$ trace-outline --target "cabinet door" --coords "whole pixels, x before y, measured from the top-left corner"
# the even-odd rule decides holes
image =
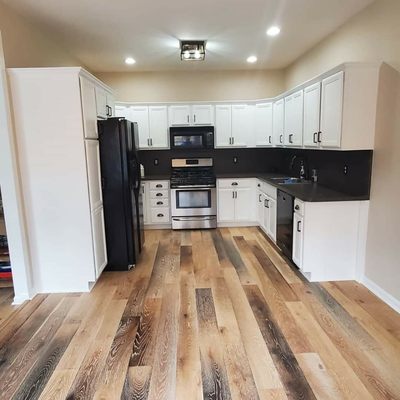
[[[147,106],[135,106],[130,108],[130,115],[129,119],[133,122],[137,122],[138,126],[139,148],[150,148],[149,127],[149,111]]]
[[[270,217],[270,213],[269,202],[269,197],[264,194],[263,194],[262,198],[263,202],[264,212],[264,216],[262,225],[262,229],[267,233],[268,233],[268,228],[270,224],[269,225]]]
[[[169,144],[168,135],[168,129],[167,106],[149,106],[149,123],[150,141],[151,147],[158,148],[168,148],[168,142]]]
[[[89,191],[90,202],[90,206],[92,211],[96,209],[102,205],[102,191],[101,178],[100,163],[99,148],[99,144],[98,140],[85,140],[86,154],[87,171]]]
[[[130,107],[117,105],[116,107],[115,105],[115,116],[118,117],[123,117],[129,120],[131,119],[131,112]]]
[[[322,81],[321,110],[321,146],[331,148],[340,148],[341,142],[342,119],[344,74],[343,71],[327,78]]]
[[[85,138],[90,139],[98,139],[97,122],[96,97],[94,84],[88,80],[84,78],[80,78],[81,90],[81,97],[83,117],[84,131]]]
[[[115,115],[115,100],[114,96],[110,93],[107,93],[106,99],[107,97],[108,115],[110,117],[114,117]]]
[[[172,106],[169,106],[169,122],[170,126],[181,126],[190,125],[190,116],[191,112],[190,107],[189,105],[176,105]]]
[[[304,225],[303,227],[304,218],[297,213],[294,213],[293,226],[293,243],[292,258],[294,263],[302,270],[303,250],[303,240],[304,236],[303,231]]]
[[[263,103],[261,104],[257,104],[255,108],[255,130],[256,146],[272,146],[273,142],[273,107],[272,103]]]
[[[284,142],[286,146],[301,147],[302,145],[303,123],[303,91],[301,90],[285,98],[284,126],[284,130],[285,134]]]
[[[304,119],[303,142],[304,146],[311,147],[319,147],[318,138],[318,133],[320,129],[320,118],[321,96],[321,82],[316,83],[304,89]]]
[[[96,86],[95,89],[96,99],[96,103],[97,117],[102,119],[106,119],[108,117],[107,100],[107,92],[103,89],[100,87]]]
[[[148,191],[148,185],[146,182],[142,182],[144,183],[141,183],[141,188],[143,199],[143,210],[144,224],[149,224],[150,222],[150,197]]]
[[[222,222],[229,221],[235,221],[235,206],[234,191],[231,189],[218,189],[218,220]]]
[[[235,205],[235,221],[251,221],[255,220],[255,216],[254,207],[252,207],[253,202],[254,198],[254,191],[250,188],[238,188],[234,190],[236,194]]]
[[[216,147],[227,147],[231,146],[232,130],[232,110],[230,105],[216,105]]]
[[[214,109],[212,105],[193,105],[192,108],[192,121],[194,125],[214,125]]]
[[[265,197],[261,191],[259,190],[257,190],[257,200],[256,198],[257,204],[257,221],[260,227],[263,227],[264,221],[264,204],[263,197]]]
[[[276,201],[273,199],[268,197],[268,207],[269,215],[268,224],[266,227],[267,233],[273,241],[276,241],[276,234],[277,214],[277,210]]]
[[[96,279],[98,278],[105,267],[107,263],[107,255],[105,235],[104,216],[103,207],[99,207],[99,208],[92,212],[92,226],[93,246],[95,266]]]
[[[248,140],[251,138],[247,137],[252,134],[250,126],[252,122],[250,118],[250,110],[248,105],[232,105],[232,145],[236,147],[247,147]]]
[[[284,99],[283,99],[276,101],[273,105],[273,142],[275,146],[283,146],[284,130]]]

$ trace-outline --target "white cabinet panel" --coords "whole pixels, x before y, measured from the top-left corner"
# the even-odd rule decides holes
[[[135,106],[130,108],[130,114],[129,119],[133,122],[137,122],[138,126],[139,144],[139,148],[150,148],[149,127],[149,108],[146,106]]]
[[[110,117],[114,117],[115,115],[115,100],[114,96],[110,93],[107,93],[107,106],[108,116]]]
[[[260,103],[255,106],[254,125],[256,146],[273,146],[273,103]]]
[[[105,119],[108,117],[107,100],[107,92],[102,88],[97,86],[95,87],[96,103],[97,117],[101,119]]]
[[[322,83],[318,82],[304,89],[304,119],[303,142],[304,146],[311,147],[319,147],[318,138],[318,133],[320,129],[320,118],[321,96],[321,84]]]
[[[97,122],[96,97],[95,91],[95,87],[93,83],[86,79],[81,77],[80,79],[81,91],[81,97],[83,117],[84,128],[84,132],[85,138],[90,139],[98,139]]]
[[[261,226],[262,228],[264,221],[264,204],[263,197],[265,197],[265,195],[259,190],[257,190],[257,221],[260,227]]]
[[[85,140],[87,169],[89,190],[90,202],[90,207],[92,211],[96,209],[102,205],[102,191],[101,178],[100,163],[99,148],[99,144],[98,140]]]
[[[303,123],[303,92],[302,90],[285,97],[285,101],[284,124],[284,144],[288,146],[301,147],[302,145]]]
[[[214,125],[214,107],[211,105],[193,105],[192,108],[192,123],[195,125]]]
[[[276,234],[277,214],[277,203],[274,199],[270,198],[268,198],[268,211],[269,213],[268,224],[266,227],[267,234],[275,241],[276,241]]]
[[[167,106],[149,106],[149,127],[150,143],[151,147],[158,148],[169,148],[168,133],[168,125]]]
[[[252,122],[250,116],[250,109],[248,105],[238,105],[234,104],[236,105],[232,105],[232,145],[238,147],[247,147],[248,140],[250,135],[252,135],[251,128],[250,126]]]
[[[252,206],[254,203],[254,190],[251,188],[239,188],[235,190],[235,221],[251,221],[255,220],[254,211],[254,206]]]
[[[141,188],[143,199],[143,213],[144,223],[145,225],[150,223],[150,204],[151,202],[149,192],[149,188],[148,183],[144,182],[142,183],[141,184]]]
[[[332,76],[327,78],[322,81],[321,110],[321,146],[331,148],[339,148],[341,144],[342,118],[344,73],[342,71]]]
[[[129,106],[124,106],[118,105],[116,106],[115,107],[115,116],[117,117],[121,117],[125,118],[129,120],[131,119],[131,111]]]
[[[216,128],[215,126],[216,134],[216,147],[228,147],[231,145],[232,129],[232,107],[229,105],[216,105]]]
[[[167,207],[154,207],[156,208],[151,208],[151,223],[154,224],[158,224],[169,223],[170,221],[170,209]]]
[[[284,99],[280,99],[273,104],[273,142],[275,146],[283,146],[284,130]]]
[[[189,105],[172,105],[174,106],[169,106],[169,122],[170,126],[181,126],[190,125],[190,118],[191,110]]]
[[[92,212],[92,224],[93,244],[96,278],[100,275],[107,263],[107,256],[105,235],[104,216],[103,207],[99,207],[99,208]]]
[[[227,221],[235,221],[235,206],[234,191],[231,189],[218,189],[218,221],[224,222]]]
[[[297,213],[294,213],[293,226],[293,243],[292,258],[294,263],[301,269],[303,265],[303,244],[304,236],[303,232],[304,228],[303,226],[304,218]]]

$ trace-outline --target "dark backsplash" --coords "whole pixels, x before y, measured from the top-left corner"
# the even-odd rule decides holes
[[[171,170],[171,158],[212,157],[216,174],[227,173],[256,173],[275,172],[295,176],[299,176],[300,164],[299,159],[295,160],[292,171],[290,166],[293,156],[304,157],[310,174],[312,169],[317,169],[318,177],[318,183],[341,192],[356,195],[369,195],[371,176],[373,152],[369,150],[357,151],[344,151],[322,150],[265,148],[254,148],[250,149],[222,149],[189,151],[175,150],[149,150],[139,152],[140,161],[144,166],[146,175],[160,175],[169,174]],[[158,160],[158,165],[155,165],[155,160]],[[346,167],[348,173],[343,173]],[[238,159],[234,164],[234,157]]]

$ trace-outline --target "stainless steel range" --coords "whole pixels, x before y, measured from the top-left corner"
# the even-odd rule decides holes
[[[213,158],[191,158],[189,159],[172,159],[171,190],[171,205],[172,229],[198,229],[217,228],[216,180],[213,168]]]

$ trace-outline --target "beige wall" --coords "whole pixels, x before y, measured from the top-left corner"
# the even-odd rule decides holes
[[[400,0],[377,0],[369,6],[308,52],[302,56],[286,70],[286,87],[290,88],[343,62],[350,61],[360,61],[367,62],[384,61],[400,71]]]
[[[154,102],[179,101],[242,100],[263,98],[277,95],[284,90],[284,71],[271,71],[204,71],[182,72],[171,71],[163,72],[103,73],[96,74],[100,79],[116,91],[116,100],[130,102]]]
[[[3,39],[3,45],[6,67],[31,67],[54,66],[76,66],[81,64],[78,60],[73,57],[60,46],[51,39],[51,37],[41,30],[41,28],[34,25],[18,15],[4,4],[0,2],[0,29]]]

